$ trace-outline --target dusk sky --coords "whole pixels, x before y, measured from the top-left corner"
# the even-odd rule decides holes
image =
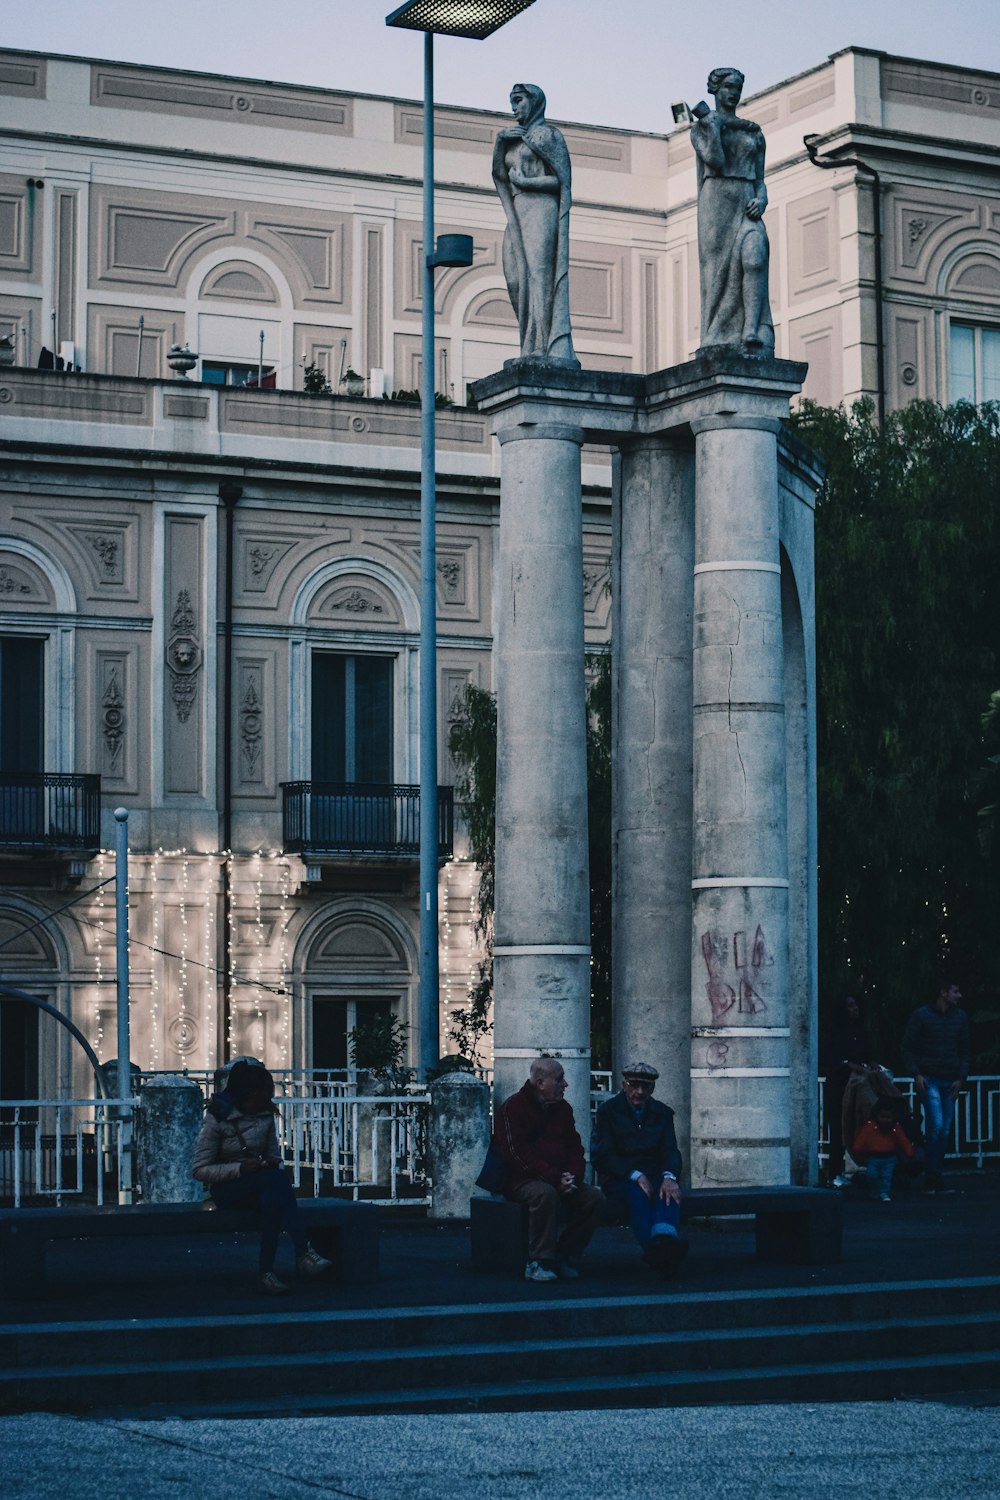
[[[746,73],[748,95],[823,61],[828,54],[853,45],[1000,72],[1000,23],[997,0],[833,0],[828,5],[803,0],[591,0],[537,0],[534,6],[485,43],[443,38],[437,42],[436,95],[441,102],[504,110],[510,85],[517,80],[540,83],[548,95],[550,117],[655,131],[671,129],[670,102],[701,98],[708,69],[719,64],[737,65]],[[418,34],[386,29],[383,21],[396,0],[225,0],[172,0],[156,7],[138,0],[37,0],[17,6],[8,0],[1,45],[415,98],[422,90],[422,41]]]

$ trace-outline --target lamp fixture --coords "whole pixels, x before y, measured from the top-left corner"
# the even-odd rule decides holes
[[[483,40],[533,4],[535,0],[407,0],[386,18],[386,25],[431,33]]]

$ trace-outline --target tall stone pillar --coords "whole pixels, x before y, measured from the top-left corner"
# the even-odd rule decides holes
[[[691,1143],[692,1185],[780,1184],[789,1182],[789,906],[786,763],[776,415],[760,414],[760,402],[737,396],[726,401],[727,412],[695,418],[697,485],[695,537],[693,666],[694,747]]]
[[[559,1054],[568,1079],[568,1096],[585,1136],[589,1096],[590,963],[581,482],[582,429],[543,415],[541,421],[518,421],[512,413],[497,432],[501,446],[501,494],[494,661],[498,727],[496,849],[494,1062],[496,1097],[500,1101],[522,1085],[532,1058],[544,1051]]]
[[[614,1017],[613,1048],[615,1070],[638,1057],[652,1062],[661,1074],[656,1093],[675,1110],[679,1142],[686,1162],[690,1079],[690,926],[692,779],[692,622],[694,547],[694,450],[690,437],[673,435],[623,444],[613,504],[612,602],[612,727],[613,761],[612,836]]]

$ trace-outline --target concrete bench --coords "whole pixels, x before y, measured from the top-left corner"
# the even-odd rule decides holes
[[[681,1220],[752,1214],[755,1219],[756,1256],[763,1261],[800,1264],[826,1264],[839,1262],[842,1251],[843,1203],[838,1193],[803,1187],[707,1188],[685,1190],[682,1200]],[[479,1270],[513,1272],[523,1269],[527,1256],[527,1207],[496,1197],[471,1199],[470,1224],[472,1263]]]
[[[138,1205],[123,1207],[117,1205],[0,1209],[0,1296],[24,1298],[45,1294],[45,1256],[48,1243],[54,1240],[109,1238],[140,1240],[177,1236],[259,1233],[260,1220],[253,1210],[219,1209],[209,1200],[202,1204]],[[374,1282],[378,1275],[378,1215],[374,1205],[333,1199],[297,1199],[300,1213],[312,1245],[334,1263],[334,1275],[348,1283]]]

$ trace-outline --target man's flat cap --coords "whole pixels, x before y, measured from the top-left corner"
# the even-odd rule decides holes
[[[622,1077],[627,1080],[631,1080],[655,1082],[659,1075],[658,1070],[649,1063],[640,1061],[624,1066],[622,1070]]]

